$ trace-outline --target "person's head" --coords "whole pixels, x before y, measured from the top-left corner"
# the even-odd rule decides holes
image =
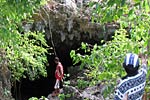
[[[139,58],[137,54],[129,53],[128,54],[127,53],[123,63],[123,66],[128,75],[136,75],[138,73],[139,65],[140,67],[139,62]]]
[[[57,65],[59,61],[59,59],[60,58],[56,57],[55,56],[54,61]]]

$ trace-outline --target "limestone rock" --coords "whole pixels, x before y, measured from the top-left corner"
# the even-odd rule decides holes
[[[88,2],[93,1],[91,0],[50,0],[45,6],[41,7],[38,12],[33,15],[33,18],[34,22],[31,28],[31,25],[24,25],[24,28],[27,27],[26,30],[29,30],[29,28],[32,30],[40,31],[45,32],[47,43],[56,50],[57,54],[62,60],[65,64],[71,62],[70,58],[68,56],[71,50],[73,49],[77,49],[81,44],[81,42],[85,42],[91,44],[100,44],[100,40],[109,38],[110,36],[114,34],[114,32],[118,26],[118,25],[115,24],[110,26],[111,25],[107,25],[103,26],[99,23],[94,22],[96,23],[91,22],[91,9],[87,7],[88,3]],[[94,0],[95,2],[99,2],[97,1],[96,1]],[[82,6],[80,7],[77,6]],[[66,58],[63,57],[68,57]],[[104,28],[105,26],[105,30]],[[53,40],[53,44],[52,42]]]
[[[64,86],[63,91],[60,95],[63,95],[64,100],[86,100],[84,99],[93,100],[104,100],[104,99],[101,94],[102,93],[98,91],[100,91],[102,87],[100,85],[96,85],[96,86],[86,88],[83,92],[81,92],[76,88],[72,86]],[[47,98],[49,99],[47,100],[60,100],[59,97],[55,96],[57,97],[52,97],[50,93]]]
[[[4,49],[0,49],[0,61],[1,59],[0,64],[0,100],[12,100],[11,91],[11,85],[10,81],[11,75],[7,65],[7,61],[5,57],[5,53]]]

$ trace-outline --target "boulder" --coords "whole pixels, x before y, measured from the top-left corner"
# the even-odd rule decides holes
[[[101,92],[100,92],[104,85],[98,85],[86,88],[85,90],[81,92],[82,91],[80,91],[76,88],[72,86],[65,85],[63,89],[63,93],[62,91],[58,98],[56,95],[56,97],[52,97],[50,93],[47,98],[49,99],[47,100],[60,100],[60,98],[63,98],[65,100],[87,100],[85,99],[90,100],[104,100],[103,96],[101,94]]]

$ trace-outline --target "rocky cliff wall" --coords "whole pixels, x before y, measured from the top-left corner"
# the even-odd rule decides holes
[[[5,57],[6,55],[5,56],[5,51],[2,49],[0,49],[0,100],[13,100],[11,94],[11,83],[10,82],[11,74],[9,70],[7,65],[7,61]]]
[[[46,5],[39,10],[33,16],[34,24],[25,24],[24,26],[25,30],[33,30],[44,31],[46,35],[46,39],[47,39],[49,45],[53,47],[57,54],[64,63],[67,67],[68,66],[67,63],[71,63],[71,60],[69,54],[72,49],[76,49],[79,47],[80,47],[81,42],[85,42],[91,44],[95,44],[95,43],[99,44],[102,39],[108,39],[114,32],[118,26],[119,25],[113,24],[102,25],[99,23],[95,23],[91,22],[91,10],[88,6],[88,2],[92,0],[50,0]],[[96,0],[94,1],[97,2]]]
[[[76,49],[81,46],[81,42],[85,42],[93,45],[94,43],[100,44],[100,41],[103,39],[107,40],[114,32],[118,26],[119,25],[113,24],[101,25],[100,23],[92,22],[91,21],[91,10],[88,6],[87,3],[91,0],[50,0],[47,4],[39,9],[33,16],[34,23],[32,24],[25,22],[23,24],[24,31],[28,31],[30,30],[35,31],[39,31],[44,32],[47,40],[48,45],[50,45],[54,49],[49,52],[53,52],[56,51],[57,55],[60,59],[62,63],[64,66],[65,73],[67,73],[67,68],[72,65],[72,61],[70,57],[70,52],[72,49]],[[53,59],[54,55],[48,55],[49,66],[47,70],[48,72],[48,77],[47,79],[39,80],[35,82],[30,82],[27,80],[23,81],[21,85],[22,93],[22,98],[28,96],[36,96],[45,95],[53,90],[53,86],[55,82],[54,74],[55,70]]]

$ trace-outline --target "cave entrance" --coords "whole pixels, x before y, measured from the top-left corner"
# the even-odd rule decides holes
[[[55,80],[55,66],[56,66],[53,60],[54,59],[54,55],[50,56],[47,56],[48,62],[49,62],[49,66],[47,66],[47,70],[48,76],[46,77],[42,77],[39,79],[35,79],[37,80],[32,81],[26,78],[27,79],[22,79],[21,81],[16,83],[16,86],[13,86],[12,89],[12,94],[14,99],[15,97],[15,100],[27,100],[32,97],[34,97],[41,98],[39,97],[43,96],[47,97],[54,89],[53,86],[54,88]],[[65,63],[67,62],[63,62],[63,60],[61,60],[62,59],[66,58],[63,56],[61,56],[60,59],[60,61],[61,61],[64,67],[64,73],[68,73],[67,71],[67,67],[65,67],[69,65]]]
[[[17,82],[16,85],[16,87],[13,87],[12,90],[13,98],[15,98],[15,100],[27,100],[32,97],[34,97],[41,98],[39,97],[43,96],[47,97],[53,90],[52,85],[53,87],[53,83],[55,80],[51,78],[49,79],[50,78],[45,78],[43,77],[37,80],[31,81],[27,79],[22,79],[21,82]]]
[[[28,79],[22,79],[21,82],[17,82],[16,84],[16,88],[15,85],[12,89],[12,92],[13,96],[15,99],[16,100],[27,100],[32,97],[34,97],[41,98],[39,97],[43,96],[47,97],[54,89],[53,86],[54,88],[55,80],[55,66],[56,66],[54,62],[54,57],[56,56],[52,55],[48,55],[47,57],[49,65],[48,67],[47,65],[47,70],[48,76],[46,77],[42,77],[39,79],[32,81],[31,81]],[[60,60],[64,67],[64,73],[67,74],[68,74],[68,72],[67,68],[73,65],[72,60],[70,56],[70,52],[71,50],[75,50],[80,47],[82,46],[80,45],[81,41],[78,45],[74,45],[71,47],[66,46],[68,45],[59,45],[56,49],[57,55],[60,59]],[[84,55],[84,52],[81,50],[79,50],[80,54],[82,51]],[[90,44],[92,44],[91,42]]]

